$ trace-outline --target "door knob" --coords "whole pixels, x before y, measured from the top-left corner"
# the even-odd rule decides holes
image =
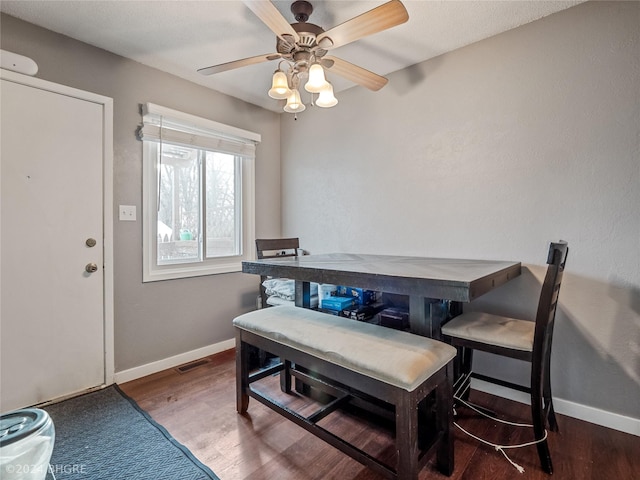
[[[93,263],[88,263],[85,268],[86,272],[91,273],[97,272],[98,268],[97,264]]]

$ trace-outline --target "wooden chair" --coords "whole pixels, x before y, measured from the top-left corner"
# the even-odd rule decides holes
[[[256,239],[257,259],[280,257],[298,257],[299,242],[299,238],[278,238],[276,239]],[[261,304],[262,308],[268,308],[266,291],[263,282],[269,277],[261,276],[260,281],[260,288]]]
[[[463,313],[442,326],[442,332],[444,340],[463,351],[463,373],[471,377],[531,394],[531,411],[536,443],[542,467],[550,475],[553,471],[550,454],[546,439],[545,426],[547,422],[551,431],[557,431],[558,427],[552,401],[550,379],[550,357],[554,322],[561,282],[569,249],[566,242],[562,241],[550,245],[547,261],[548,267],[541,290],[535,322],[476,312]],[[524,386],[472,372],[472,350],[478,350],[531,362],[530,385]]]

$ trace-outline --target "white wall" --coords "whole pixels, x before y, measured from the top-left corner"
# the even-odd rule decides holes
[[[562,288],[552,363],[554,395],[560,399],[640,419],[640,95],[640,4],[636,2],[589,2],[388,76],[391,82],[377,94],[359,87],[337,94],[340,103],[330,111],[310,107],[294,121],[290,115],[282,119],[283,234],[300,236],[303,247],[316,253],[332,251],[518,260],[526,266],[521,277],[468,306],[533,318],[549,240],[565,239],[570,245],[567,272]],[[499,371],[513,379],[522,378],[526,369],[519,362],[498,364],[479,356],[479,370]]]

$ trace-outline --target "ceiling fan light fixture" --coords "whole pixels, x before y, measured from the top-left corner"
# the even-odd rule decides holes
[[[305,90],[311,93],[319,93],[327,88],[328,83],[325,77],[323,68],[320,64],[316,63],[310,67],[309,72],[309,78],[305,86]]]
[[[288,86],[288,82],[286,74],[278,68],[274,73],[272,80],[272,86],[268,93],[271,98],[278,99],[285,99],[289,97],[291,93],[291,91]]]
[[[333,88],[330,82],[325,82],[327,83],[327,87],[320,91],[318,98],[315,102],[315,105],[323,108],[327,108],[335,106],[338,102],[337,98],[333,95]]]
[[[287,99],[287,103],[284,108],[284,111],[288,113],[298,113],[304,111],[307,107],[302,103],[299,91],[297,89],[293,89]]]
[[[262,62],[282,59],[272,78],[272,85],[268,92],[269,97],[279,100],[287,99],[284,111],[295,114],[306,109],[300,98],[300,84],[306,80],[304,86],[305,90],[311,93],[311,105],[314,105],[314,94],[319,95],[315,104],[325,109],[339,103],[333,93],[333,86],[326,80],[324,68],[330,69],[332,73],[374,91],[378,90],[388,83],[388,79],[336,57],[326,56],[328,50],[346,45],[365,37],[388,29],[406,22],[409,17],[408,13],[401,0],[388,0],[383,4],[327,30],[317,25],[307,22],[314,8],[308,0],[297,0],[292,3],[291,10],[298,23],[290,23],[280,12],[272,0],[244,1],[248,8],[276,35],[276,52],[268,54],[255,56],[198,69],[202,75],[211,75]],[[281,68],[282,64],[286,64],[284,73]]]

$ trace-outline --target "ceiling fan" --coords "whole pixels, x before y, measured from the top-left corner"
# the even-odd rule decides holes
[[[297,113],[303,111],[305,107],[300,98],[299,87],[302,80],[309,79],[304,86],[307,91],[318,94],[315,105],[329,108],[337,103],[330,83],[325,80],[324,69],[376,92],[387,83],[387,79],[370,71],[334,56],[327,55],[331,50],[406,22],[409,14],[400,0],[392,0],[347,21],[326,31],[319,26],[307,22],[314,8],[308,1],[300,0],[292,2],[291,9],[297,22],[290,24],[281,14],[271,1],[261,0],[247,0],[243,2],[276,34],[276,52],[260,55],[203,68],[197,71],[204,75],[210,75],[268,61],[281,60],[272,79],[273,83],[269,94],[272,98],[288,100],[284,110],[291,113]],[[286,65],[286,74],[280,67]]]

